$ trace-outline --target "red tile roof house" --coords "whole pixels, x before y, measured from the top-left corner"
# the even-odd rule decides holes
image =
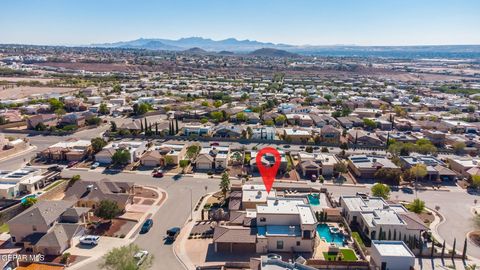
[[[41,201],[24,211],[7,222],[10,229],[11,239],[14,244],[18,246],[23,247],[25,252],[38,253],[46,255],[60,255],[73,244],[73,238],[79,236],[83,235],[88,218],[87,213],[90,209],[88,208],[74,207],[75,201],[63,200],[61,201]]]
[[[28,118],[27,118],[26,122],[28,130],[29,129],[35,129],[39,123],[43,123],[46,127],[52,126],[56,126],[58,122],[58,120],[57,115],[53,114],[40,114],[38,115],[34,115]]]

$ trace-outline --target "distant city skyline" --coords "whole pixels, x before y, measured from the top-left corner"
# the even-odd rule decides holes
[[[326,0],[320,1],[298,0],[210,0],[206,1],[190,0],[163,1],[93,0],[76,0],[72,1],[52,0],[5,0],[0,3],[0,43],[12,43],[46,45],[83,45],[133,40],[140,38],[157,38],[176,39],[188,37],[201,37],[219,40],[230,38],[255,40],[263,42],[281,43],[295,45],[348,45],[371,46],[443,45],[480,45],[480,1],[474,0],[421,0],[384,1],[368,0]]]

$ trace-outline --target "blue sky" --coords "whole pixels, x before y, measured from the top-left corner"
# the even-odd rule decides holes
[[[177,39],[183,37],[198,36],[211,38],[216,40],[232,37],[239,39],[249,39],[279,43],[321,45],[344,44],[369,45],[468,44],[480,44],[480,1],[476,0],[268,0],[175,0],[168,1],[134,0],[1,0],[0,5],[0,43],[12,43],[70,45],[110,42],[143,38],[168,38]]]

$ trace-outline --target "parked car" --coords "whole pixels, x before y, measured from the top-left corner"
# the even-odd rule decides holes
[[[402,187],[401,190],[403,193],[409,194],[413,194],[414,192],[412,188],[406,187]]]
[[[100,163],[98,162],[96,162],[91,165],[91,169],[95,169],[99,167],[100,165]]]
[[[78,164],[80,162],[76,161],[72,161],[68,163],[67,168],[70,168]]]
[[[49,171],[61,172],[63,168],[64,167],[62,167],[58,165],[54,165],[47,168],[48,172]]]
[[[140,233],[146,233],[150,230],[153,225],[153,220],[151,219],[147,219],[143,224],[141,228]]]
[[[158,171],[153,174],[153,177],[158,178],[160,178],[164,176],[164,175],[163,171],[160,170]]]
[[[97,245],[99,240],[99,236],[91,235],[87,235],[80,237],[80,243],[86,245]]]
[[[210,143],[210,146],[217,146],[221,145],[217,142],[214,142]]]
[[[166,235],[167,233],[167,240],[172,241],[172,243],[176,239],[180,232],[180,228],[178,227],[174,227],[170,229],[168,229]]]
[[[311,182],[316,182],[318,178],[317,175],[313,174],[312,176],[311,174]]]
[[[142,251],[138,251],[134,256],[134,258],[137,262],[136,264],[138,268],[142,263],[143,263],[148,256],[149,254],[149,252],[145,250],[140,250]]]

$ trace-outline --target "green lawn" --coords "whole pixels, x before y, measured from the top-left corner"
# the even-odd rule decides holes
[[[362,249],[365,249],[366,248],[364,243],[361,237],[358,232],[352,232],[352,239],[353,237],[355,241],[359,244]]]
[[[5,223],[1,225],[0,228],[0,233],[5,233],[3,232],[7,233],[9,232],[9,228],[8,224]]]
[[[59,180],[50,185],[46,188],[45,189],[44,191],[48,191],[52,189],[65,181],[66,180]]]
[[[343,258],[342,261],[357,261],[357,258],[353,250],[349,249],[340,249],[340,251],[342,255]],[[333,261],[337,260],[337,253],[333,253],[323,252],[323,257],[324,255],[325,260],[329,261]]]

